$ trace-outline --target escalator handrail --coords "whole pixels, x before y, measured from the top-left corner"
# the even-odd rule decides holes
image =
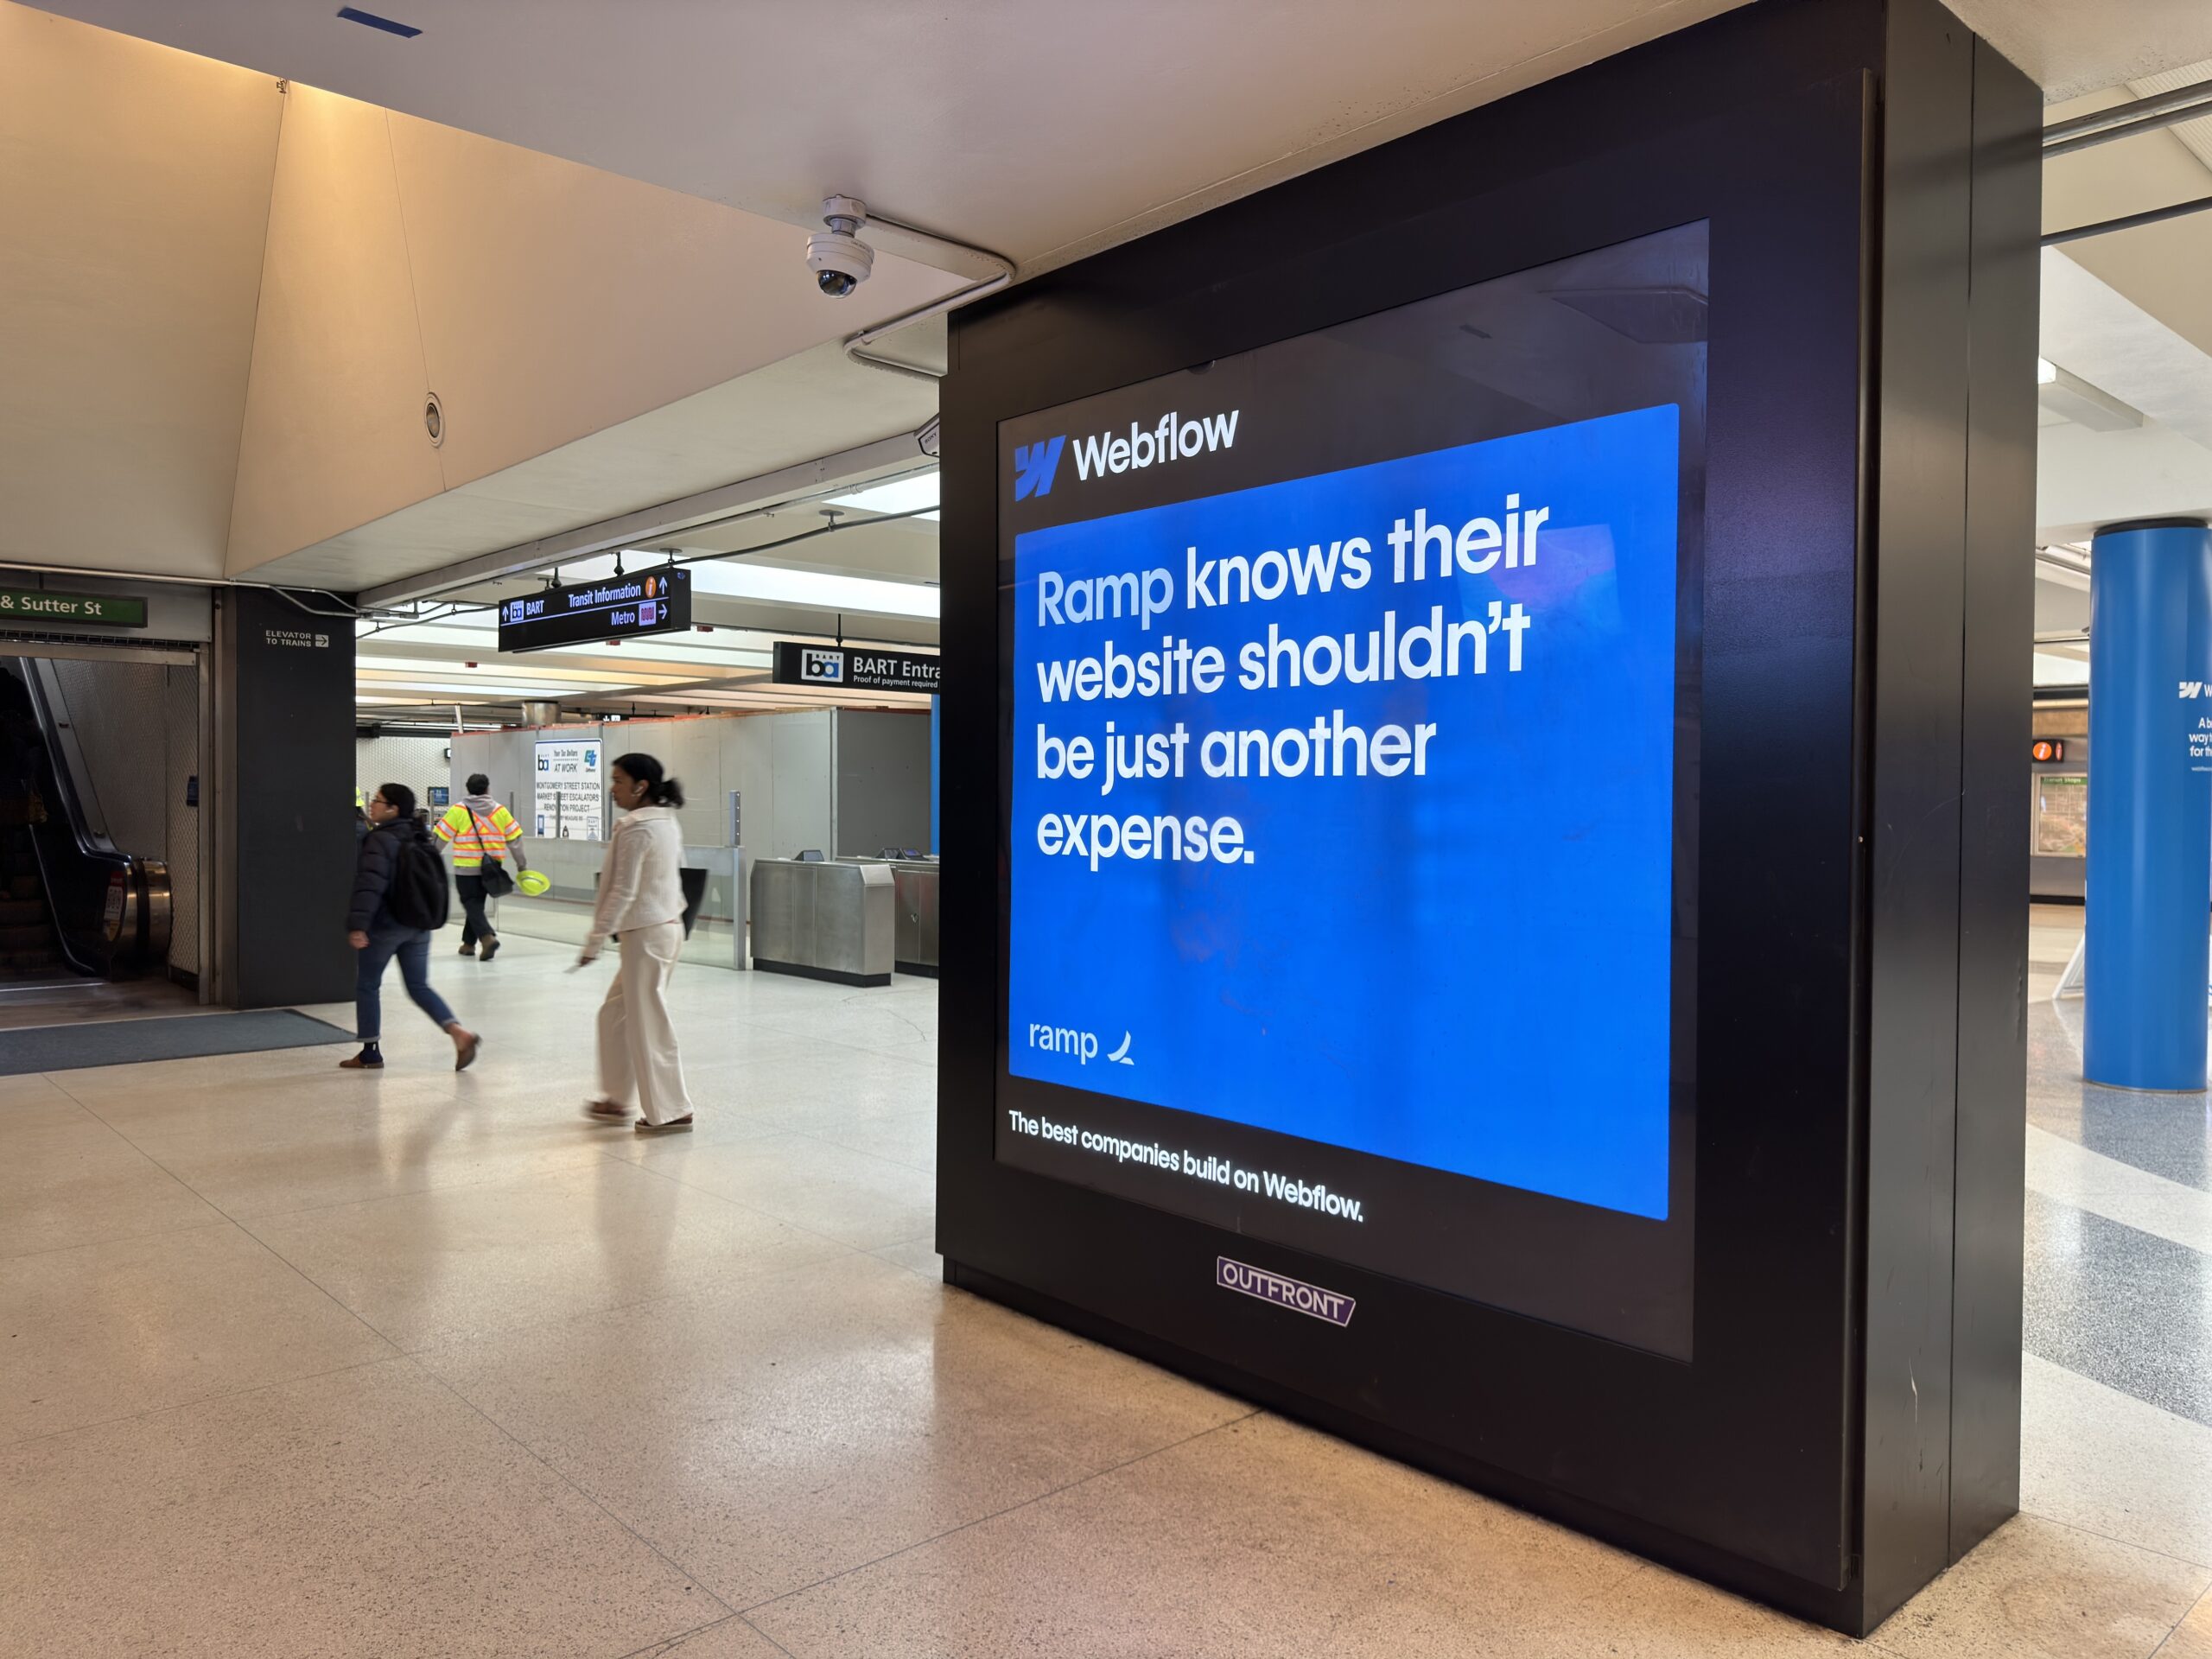
[[[81,859],[111,874],[119,869],[124,875],[126,914],[133,890],[136,860],[115,846],[105,831],[104,812],[96,829],[91,817],[99,810],[86,764],[72,723],[66,717],[66,699],[49,661],[19,656],[16,664],[29,698],[46,754],[45,772],[52,784],[61,823]],[[106,960],[97,959],[80,950],[59,898],[65,889],[57,883],[43,830],[56,827],[50,813],[44,824],[32,824],[29,837],[53,922],[54,937],[64,958],[77,973],[105,976],[113,961],[129,948],[125,938],[107,936],[103,911],[99,927],[86,932],[101,939]],[[89,791],[94,798],[89,812],[86,798]]]
[[[127,858],[107,835],[104,811],[73,723],[67,716],[67,702],[51,663],[42,658],[18,658],[18,663],[47,750],[57,791],[61,794],[65,818],[80,852],[101,861]]]

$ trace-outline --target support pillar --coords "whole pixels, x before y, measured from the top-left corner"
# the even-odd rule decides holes
[[[2084,1072],[2088,1082],[2136,1090],[2196,1090],[2207,1087],[2208,922],[2212,922],[2212,530],[2198,520],[2162,520],[2112,526],[2097,534],[2093,546],[2090,726]]]

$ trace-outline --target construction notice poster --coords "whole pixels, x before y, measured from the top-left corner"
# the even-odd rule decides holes
[[[596,739],[541,741],[535,745],[535,794],[533,833],[543,837],[597,841],[604,838],[605,812],[602,746]]]

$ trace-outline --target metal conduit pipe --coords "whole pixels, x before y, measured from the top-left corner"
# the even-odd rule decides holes
[[[2212,113],[2212,80],[2205,80],[2164,92],[2152,94],[2121,105],[2053,124],[2045,130],[2042,143],[2047,156],[2069,154],[2145,131],[2154,130]]]
[[[2070,154],[2137,134],[2160,130],[2192,119],[2212,117],[2212,80],[2202,80],[2167,92],[2151,94],[2127,104],[2053,124],[2044,130],[2042,147],[2046,159]],[[2046,233],[2040,241],[2045,248],[2154,224],[2212,209],[2212,196],[2205,196],[2162,207]]]
[[[867,348],[894,331],[963,307],[1011,283],[1017,270],[1013,261],[1001,255],[869,209],[868,220],[982,259],[999,266],[997,273],[920,308],[913,309],[846,338],[842,344],[848,359],[868,366],[935,385],[942,378],[938,373],[869,353]]]
[[[2044,234],[2040,245],[2049,247],[2158,223],[2212,209],[2212,194],[2165,207]]]

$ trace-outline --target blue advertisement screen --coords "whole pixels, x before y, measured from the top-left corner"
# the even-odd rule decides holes
[[[999,1162],[1209,1227],[1221,1259],[1357,1300],[1332,1262],[1685,1359],[1694,1332],[1700,763],[1709,238],[1701,221],[1502,276],[1001,422],[999,435],[1002,1049],[993,1143]]]
[[[1015,539],[1009,1065],[1014,1073],[1649,1217],[1668,1215],[1669,997],[1680,410],[1667,404],[1021,534]]]

